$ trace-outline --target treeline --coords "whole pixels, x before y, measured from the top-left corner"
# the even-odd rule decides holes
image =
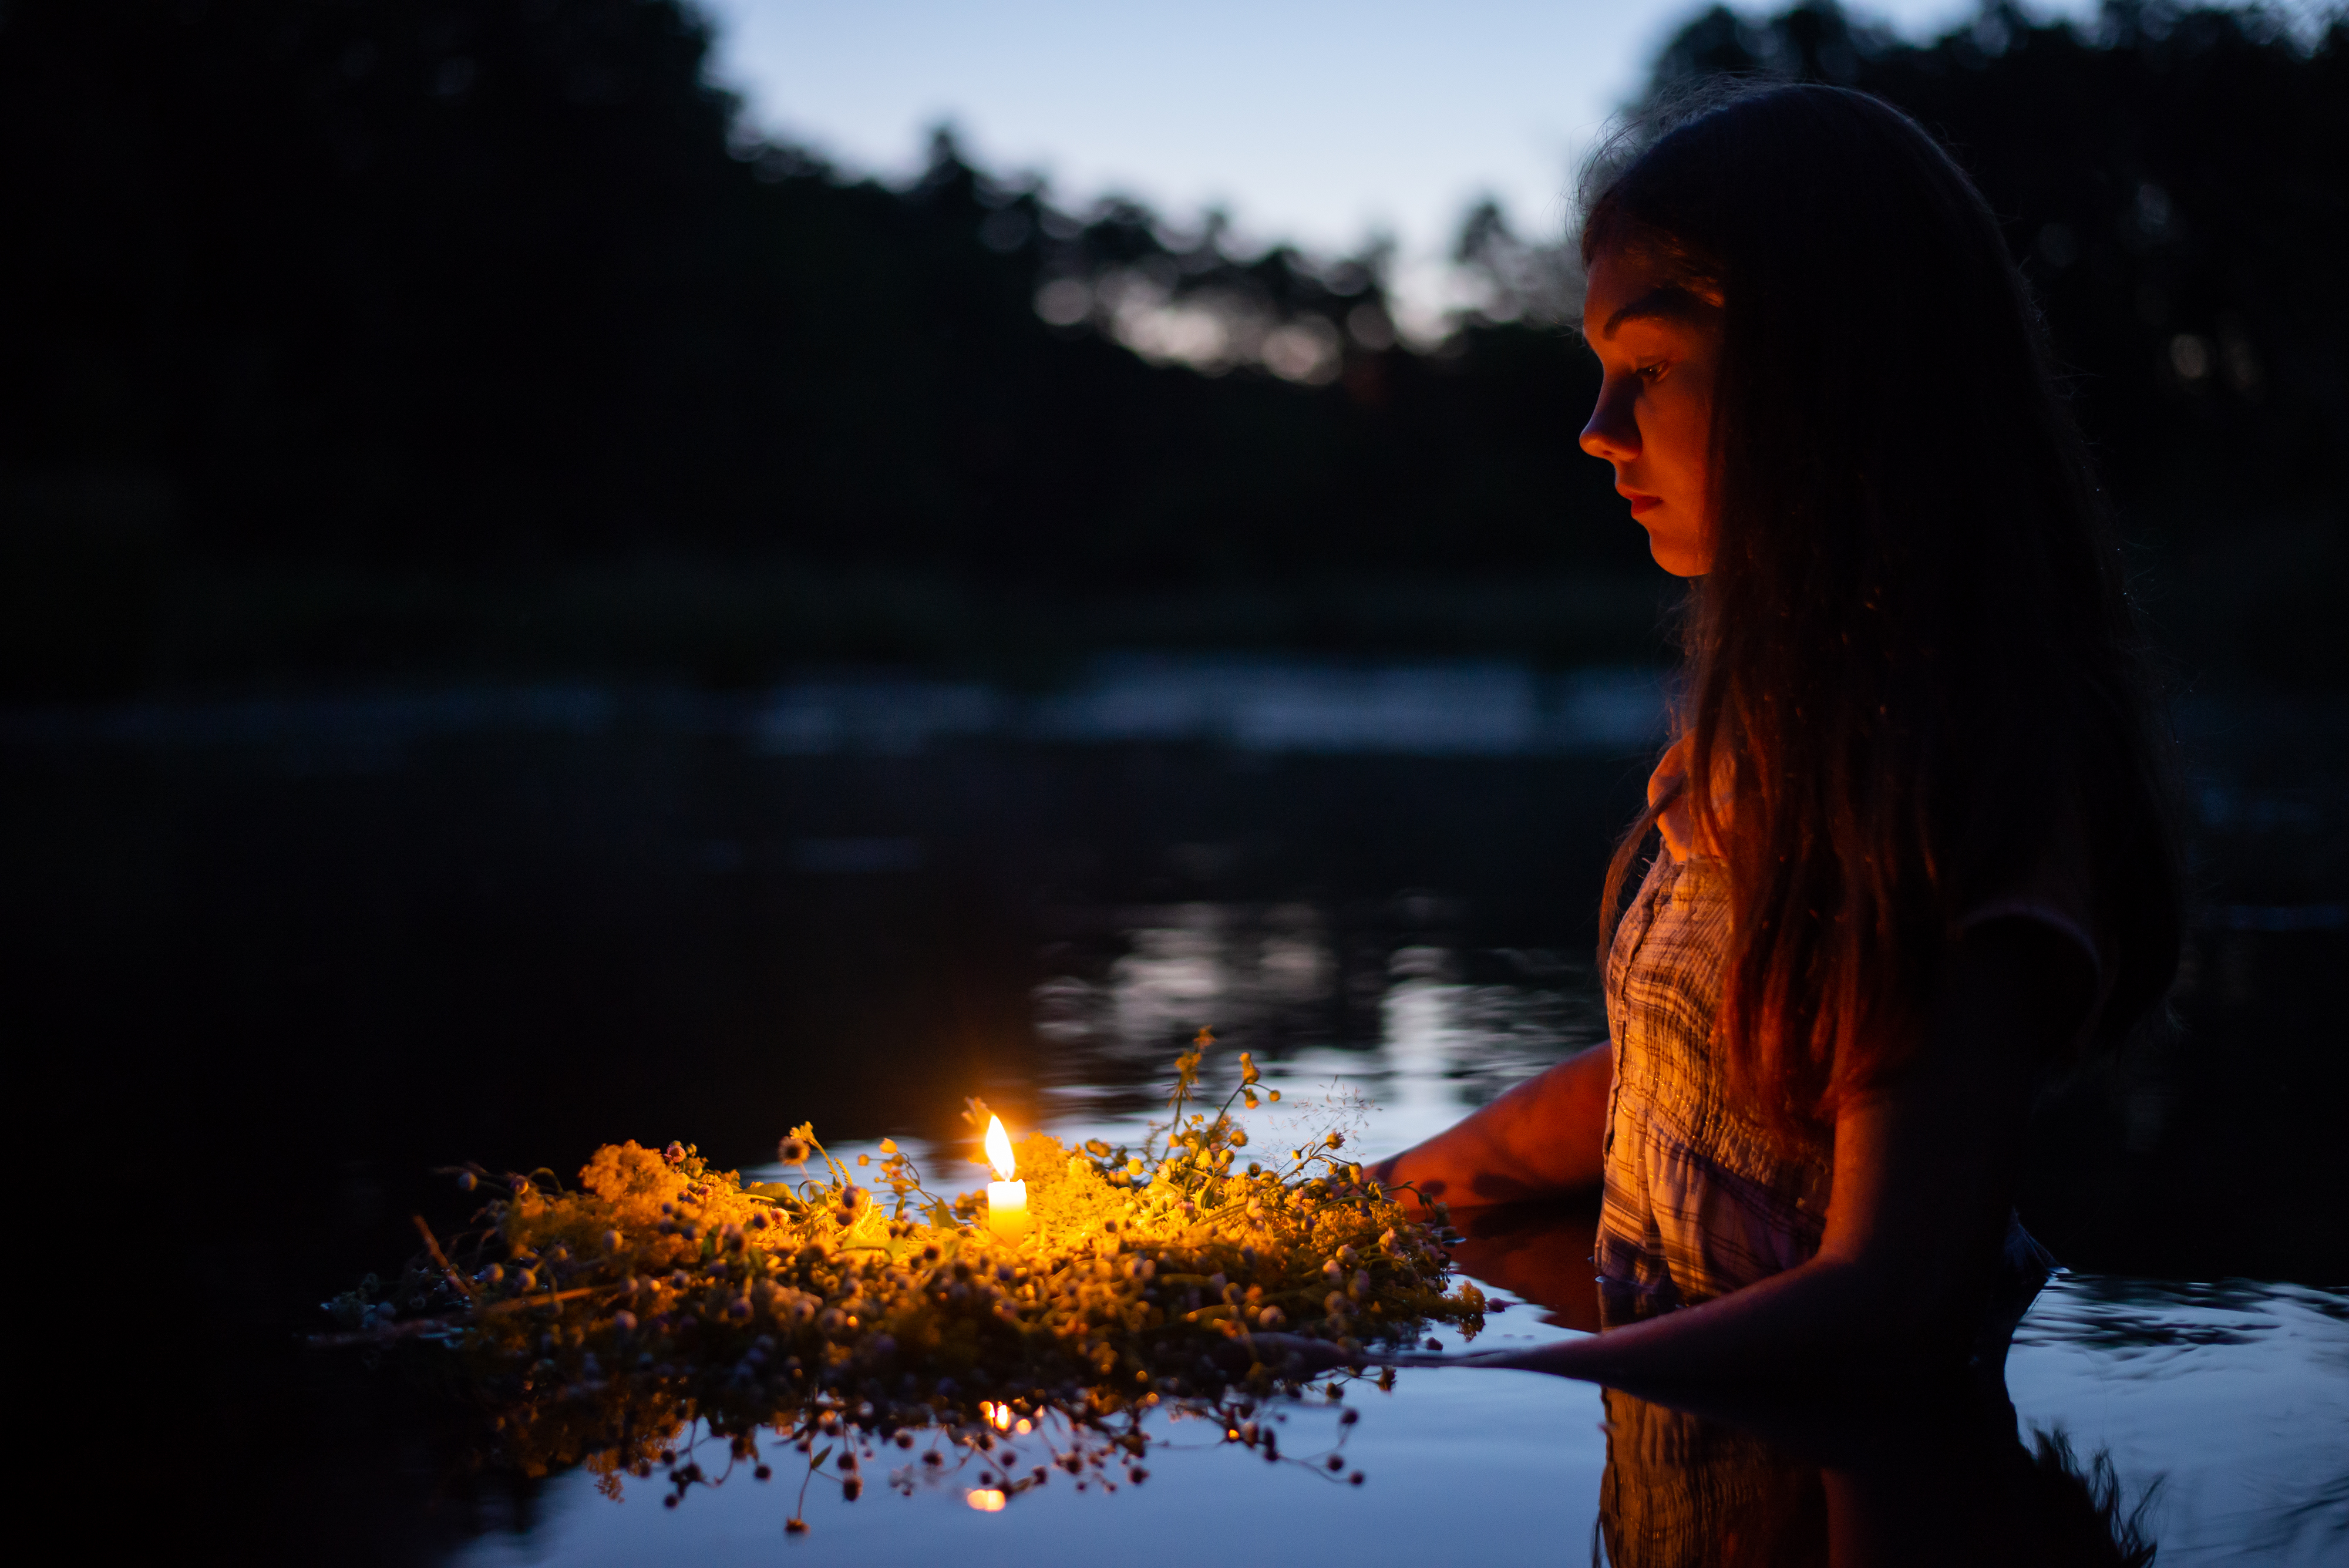
[[[1645,559],[1600,468],[1573,446],[1596,371],[1558,317],[1572,267],[1486,208],[1462,234],[1461,260],[1488,274],[1492,304],[1431,352],[1393,341],[1378,256],[1226,255],[1213,227],[1185,234],[1125,202],[1076,213],[974,167],[941,135],[924,176],[900,190],[857,179],[756,135],[707,77],[709,34],[678,0],[16,0],[0,14],[0,171],[12,219],[0,296],[0,504],[6,506],[9,684],[18,691],[138,682],[172,574],[330,563],[343,572],[517,577],[652,551],[1086,595],[1243,586],[1275,595],[1329,581],[1614,579]],[[1718,70],[1845,81],[1899,101],[1949,138],[2011,223],[2116,490],[2139,533],[2181,561],[2256,523],[2273,556],[2337,564],[2349,406],[2341,270],[2349,187],[2349,28],[2301,40],[2257,13],[2116,7],[2087,35],[1999,9],[1929,47],[1907,46],[1811,5],[1757,23],[1717,9],[1691,22],[1660,57],[1655,88]]]
[[[1365,351],[1351,379],[1308,390],[1260,372],[1217,379],[1148,366],[1086,325],[1053,329],[1035,308],[1050,276],[1164,267],[1186,294],[1212,282],[1339,322],[1378,290],[1363,268],[1330,285],[1290,252],[1244,264],[1165,245],[1150,214],[1114,203],[1079,224],[971,168],[941,139],[927,174],[903,191],[846,178],[793,151],[739,139],[735,105],[706,84],[707,34],[674,0],[268,0],[97,5],[67,0],[8,7],[0,83],[20,279],[9,291],[9,462],[27,472],[153,475],[168,484],[202,548],[488,555],[639,544],[775,546],[815,559],[876,558],[1020,574],[1185,573],[1316,567],[1327,559],[1582,561],[1596,548],[1557,524],[1584,462],[1555,438],[1587,376],[1553,346],[1464,368]]]

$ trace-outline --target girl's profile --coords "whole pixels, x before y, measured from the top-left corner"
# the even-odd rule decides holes
[[[2033,1083],[2053,1063],[2116,1043],[2158,1008],[2178,960],[2178,890],[2156,721],[2114,534],[2022,277],[1989,207],[1953,160],[1919,125],[1875,99],[1837,88],[1782,85],[1700,106],[1586,180],[1580,246],[1589,279],[1582,328],[1604,377],[1579,444],[1609,465],[1661,568],[1690,580],[1675,730],[1605,883],[1600,929],[1610,1042],[1546,1072],[1378,1169],[1387,1182],[1455,1207],[1603,1185],[1592,1272],[1610,1333],[1535,1349],[1466,1358],[1638,1386],[1773,1375],[1853,1375],[1995,1355],[2049,1262],[2012,1211],[2013,1168]]]

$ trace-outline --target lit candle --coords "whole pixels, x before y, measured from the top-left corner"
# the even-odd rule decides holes
[[[1012,1239],[1024,1235],[1030,1228],[1026,1182],[1013,1179],[1016,1170],[1010,1142],[999,1116],[991,1116],[984,1142],[987,1158],[999,1179],[988,1186],[989,1228],[999,1238]]]

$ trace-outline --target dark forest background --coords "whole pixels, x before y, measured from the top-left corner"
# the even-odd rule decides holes
[[[806,657],[1031,662],[1114,642],[1497,649],[1561,659],[1652,650],[1662,586],[1599,466],[1574,448],[1597,369],[1572,333],[1569,253],[1483,206],[1464,223],[1458,259],[1484,275],[1489,304],[1433,347],[1398,344],[1386,326],[1381,255],[1230,254],[1214,222],[1185,228],[1127,201],[1063,211],[1043,191],[972,166],[943,131],[919,180],[891,188],[761,138],[708,77],[709,35],[678,0],[15,0],[0,12],[0,680],[13,700],[78,699],[197,686],[564,670],[753,682]],[[1944,136],[2008,221],[2137,552],[2145,593],[2180,677],[2339,683],[2349,428],[2349,24],[2295,31],[2268,14],[2121,4],[2082,30],[1995,7],[1931,44],[1903,43],[1817,4],[1758,21],[1716,8],[1688,22],[1654,62],[1652,93],[1716,71],[1834,80],[1886,96]],[[1300,377],[1150,362],[1118,341],[1106,304],[1137,291],[1281,330],[1314,351]]]

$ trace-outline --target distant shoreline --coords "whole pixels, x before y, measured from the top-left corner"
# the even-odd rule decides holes
[[[1677,588],[1661,577],[1365,575],[1288,583],[1259,581],[1123,587],[972,580],[878,569],[812,567],[775,559],[661,556],[523,569],[451,571],[336,564],[206,565],[60,575],[39,615],[13,628],[3,700],[11,703],[100,701],[166,694],[483,680],[657,680],[717,691],[756,690],[808,663],[920,666],[1019,686],[1056,684],[1085,659],[1110,649],[1228,650],[1403,657],[1504,656],[1550,669],[1668,659],[1667,617]]]

